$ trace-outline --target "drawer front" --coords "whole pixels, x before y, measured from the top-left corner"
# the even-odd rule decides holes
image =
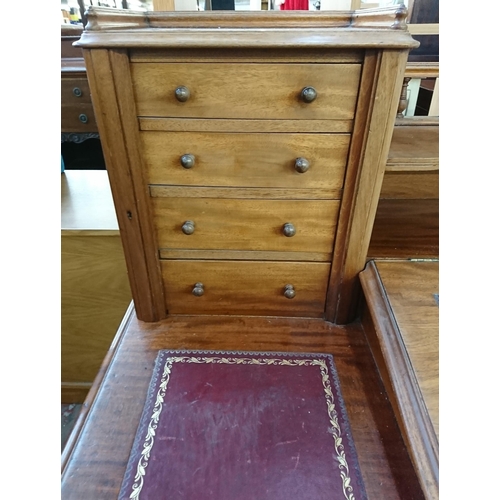
[[[61,109],[61,132],[97,132],[98,130],[93,108],[92,103],[74,103],[69,105],[63,105]]]
[[[202,198],[152,198],[155,225],[160,248],[183,249],[206,249],[296,252],[320,252],[331,255],[340,202],[336,200],[323,200],[317,201],[301,200],[212,199]],[[287,223],[294,225],[285,227]]]
[[[349,134],[271,134],[164,132],[142,132],[141,134],[149,184],[242,187],[269,187],[327,189],[333,192],[342,188],[350,140]],[[194,165],[186,161],[186,155],[191,155]]]
[[[360,78],[361,64],[283,64],[193,63],[189,64],[173,63],[132,63],[131,68],[138,116],[217,118],[285,119],[289,120],[340,119],[352,119],[354,115]],[[305,103],[300,96],[305,87],[314,87],[318,96],[311,102]],[[186,87],[189,91],[189,98],[184,102],[179,102],[174,91],[179,87]]]
[[[170,314],[230,314],[323,317],[330,267],[329,263],[268,262],[234,261],[201,261],[167,260],[161,262],[167,309]],[[285,285],[292,285],[295,295],[292,299],[285,296]],[[197,283],[203,284],[202,296],[194,296],[193,291]],[[198,294],[202,287],[197,287]]]
[[[89,85],[87,80],[83,78],[72,78],[64,79],[61,79],[61,104],[64,105],[91,103],[91,99]]]

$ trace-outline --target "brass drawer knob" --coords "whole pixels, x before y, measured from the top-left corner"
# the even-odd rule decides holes
[[[197,296],[198,297],[202,296],[204,293],[204,287],[203,283],[197,282],[199,283],[196,283],[192,291],[193,295]]]
[[[186,221],[182,226],[182,231],[184,234],[189,235],[193,234],[195,229],[195,225],[193,221]]]
[[[87,115],[82,113],[82,114],[79,115],[79,119],[82,123],[86,124],[88,122],[88,118]]]
[[[287,237],[292,237],[296,234],[296,230],[295,226],[291,223],[288,222],[284,224],[283,229],[283,234]]]
[[[195,156],[191,154],[185,154],[181,156],[180,162],[183,168],[188,169],[192,168],[195,164]]]
[[[80,97],[82,96],[82,92],[80,88],[76,87],[73,89],[73,93],[76,97]]]
[[[302,89],[301,94],[301,99],[306,103],[310,103],[314,101],[317,97],[317,92],[314,87],[309,86]]]
[[[295,297],[296,293],[293,285],[289,284],[287,284],[286,286],[285,284],[284,296],[289,299],[293,299]]]
[[[175,89],[175,95],[176,99],[180,102],[185,102],[189,99],[190,95],[190,92],[188,88],[184,86],[180,86]]]
[[[310,166],[309,162],[306,158],[300,157],[296,159],[295,164],[295,170],[300,173],[304,173],[308,171]]]

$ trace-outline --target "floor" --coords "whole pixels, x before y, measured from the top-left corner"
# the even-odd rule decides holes
[[[75,424],[82,407],[82,404],[61,404],[61,453]]]

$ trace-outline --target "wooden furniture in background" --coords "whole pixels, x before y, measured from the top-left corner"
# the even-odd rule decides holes
[[[81,49],[71,45],[80,38],[82,31],[81,27],[66,24],[61,30],[61,132],[68,134],[74,133],[87,134],[92,137],[98,137],[98,130],[95,118],[86,74],[85,65]]]
[[[78,44],[83,49],[120,226],[137,315],[143,321],[155,321],[175,313],[250,314],[298,315],[324,318],[340,324],[350,321],[356,316],[359,271],[364,268],[409,49],[416,46],[405,27],[405,10],[400,7],[355,13],[248,12],[190,13],[137,13],[96,8],[89,11],[88,24]],[[276,134],[276,139],[286,137],[279,146],[255,139],[256,147],[248,147],[255,134]],[[227,288],[224,276],[234,267],[244,270],[234,288]],[[322,245],[300,244],[309,230]],[[215,198],[231,200],[235,208],[228,211]],[[309,136],[322,147],[316,160]],[[334,159],[332,173],[326,171],[324,158]],[[206,245],[217,235],[224,235],[213,248]],[[207,214],[212,229],[205,229],[202,214]],[[305,199],[314,200],[310,209],[301,208]],[[222,188],[215,175],[227,177]],[[219,164],[215,173],[206,165]],[[253,199],[251,212],[245,199]]]
[[[439,460],[438,456],[439,416],[439,341],[438,286],[439,262],[383,261],[372,261],[360,275],[366,303],[363,314],[363,326],[397,418],[426,499],[437,500],[439,492]]]
[[[105,171],[83,171],[71,170],[61,174],[61,269],[62,273],[61,322],[61,398],[63,403],[83,403],[131,299],[123,252],[107,174]]]
[[[439,125],[437,119],[423,118],[397,120],[392,140],[368,253],[368,258],[438,258],[439,254]]]

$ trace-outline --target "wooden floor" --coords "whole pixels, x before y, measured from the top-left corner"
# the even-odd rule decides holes
[[[303,352],[321,352],[333,354],[338,372],[364,481],[369,498],[377,500],[420,500],[424,498],[395,417],[361,326],[358,322],[347,327],[337,327],[321,320],[235,317],[172,317],[158,323],[148,324],[139,322],[133,313],[123,326],[113,350],[114,355],[107,358],[99,376],[103,379],[97,394],[92,391],[63,457],[62,500],[90,499],[116,499],[140,416],[157,351],[165,348],[215,350]]]

